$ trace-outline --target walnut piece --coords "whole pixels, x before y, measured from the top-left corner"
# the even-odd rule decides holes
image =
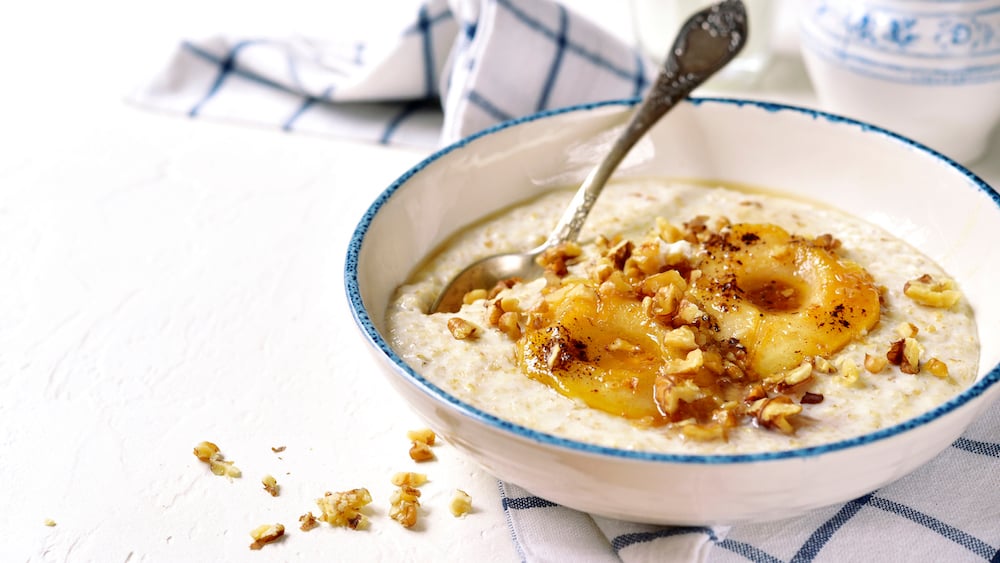
[[[279,486],[275,478],[269,474],[262,477],[262,482],[264,490],[268,492],[271,496],[275,497],[279,495]]]
[[[865,353],[864,366],[869,373],[876,374],[881,373],[888,366],[888,359],[884,356],[873,355]]]
[[[409,450],[409,455],[411,459],[417,462],[423,462],[430,461],[435,459],[435,455],[428,444],[423,442],[415,441],[411,443],[411,447]]]
[[[920,367],[919,361],[924,349],[915,338],[910,337],[892,342],[886,356],[889,363],[899,366],[901,372],[908,374],[918,374]]]
[[[430,461],[435,459],[435,455],[430,447],[434,445],[436,441],[436,435],[431,429],[422,429],[420,430],[412,430],[407,432],[407,436],[411,441],[411,447],[409,451],[409,455],[411,459],[417,462],[421,462]]]
[[[904,285],[904,294],[916,302],[923,305],[940,308],[950,308],[960,300],[962,295],[954,281],[948,278],[937,280],[928,274],[924,274],[917,279],[908,281]]]
[[[428,481],[426,474],[413,472],[399,472],[394,475],[391,480],[392,483],[397,486],[407,486],[418,487],[426,483]]]
[[[363,507],[371,503],[372,498],[367,488],[358,488],[340,492],[326,492],[323,497],[315,500],[322,512],[319,519],[328,523],[333,526],[347,527],[354,530],[365,529],[368,524],[368,519],[362,512]]]
[[[425,428],[426,429],[412,430],[407,432],[407,436],[411,441],[422,442],[430,446],[435,445],[436,439],[436,435],[433,430]]]
[[[944,362],[935,357],[933,357],[927,361],[924,367],[930,373],[934,376],[943,379],[947,378],[949,374],[948,365]]]
[[[479,327],[472,323],[460,317],[452,317],[447,322],[447,327],[449,331],[456,340],[470,340],[479,337]]]
[[[267,524],[259,526],[250,532],[251,537],[255,540],[250,545],[250,549],[255,550],[259,550],[266,544],[274,542],[284,535],[285,529],[281,523],[270,525]]]
[[[316,518],[311,512],[308,512],[299,517],[300,526],[300,530],[304,531],[309,531],[319,526],[319,523]]]
[[[235,467],[232,461],[225,461],[222,453],[217,445],[208,441],[202,441],[194,447],[194,454],[199,460],[207,464],[214,475],[225,476],[231,479],[241,477],[241,472],[239,468]]]
[[[389,516],[405,528],[411,528],[417,523],[420,492],[417,488],[407,485],[401,485],[393,494],[390,499],[390,507]]]
[[[457,517],[461,517],[471,512],[472,508],[472,504],[471,495],[460,489],[456,489],[450,501],[449,508],[453,516]]]

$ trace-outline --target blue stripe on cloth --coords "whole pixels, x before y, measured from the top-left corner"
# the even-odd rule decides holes
[[[718,542],[718,546],[725,549],[742,556],[755,563],[782,563],[781,560],[752,545],[727,539]]]
[[[717,537],[711,529],[706,527],[669,527],[651,532],[638,532],[623,534],[611,539],[611,545],[616,553],[629,546],[636,544],[649,542],[657,539],[687,534],[705,534],[713,541],[717,541]]]
[[[402,108],[387,124],[378,142],[381,144],[389,144],[393,136],[403,121],[421,109],[427,106],[426,100],[417,100],[406,103]]]
[[[557,504],[537,496],[517,497],[512,498],[504,496],[502,500],[504,510],[521,510],[537,508],[557,507]]]
[[[437,92],[437,80],[435,74],[435,60],[433,48],[433,28],[439,23],[450,20],[453,16],[451,9],[446,9],[436,16],[431,17],[426,3],[419,8],[418,20],[414,26],[404,31],[404,35],[419,33],[421,37],[424,64],[425,86],[425,96],[431,99]]]
[[[474,90],[470,90],[466,95],[466,97],[470,103],[478,107],[490,115],[490,116],[498,121],[506,121],[511,119],[514,117],[499,108],[480,94]]]
[[[628,80],[634,80],[634,72],[621,68],[598,54],[587,49],[571,41],[567,41],[566,50],[582,57],[597,66],[605,69],[615,75]],[[515,6],[511,0],[496,0],[497,5],[505,8],[527,26],[553,41],[557,40],[557,33],[527,13]]]
[[[630,546],[643,543],[651,542],[658,539],[673,537],[686,534],[704,534],[719,547],[740,555],[756,563],[782,563],[781,560],[752,545],[729,539],[720,540],[711,528],[703,527],[670,527],[651,532],[640,532],[623,534],[612,539],[611,545],[617,555],[620,551]]]
[[[217,76],[203,98],[192,107],[189,111],[189,116],[193,117],[197,116],[200,111],[202,106],[217,93],[228,76],[236,70],[235,65],[236,57],[241,49],[256,42],[247,40],[239,42],[230,49],[226,56],[221,58],[205,51],[186,41],[182,43],[182,48],[189,51],[203,59],[218,65],[219,69]],[[262,82],[282,88],[273,82],[261,80]]]
[[[803,563],[812,561],[824,546],[841,527],[861,510],[870,500],[873,494],[869,494],[848,502],[832,517],[819,527],[806,541],[790,561],[790,563]]]
[[[992,457],[1000,458],[1000,444],[987,442],[976,441],[964,438],[958,438],[952,445],[953,447],[964,450],[969,452]]]
[[[282,125],[282,129],[286,131],[291,131],[295,121],[313,105],[318,102],[325,102],[330,100],[334,87],[331,85],[326,88],[320,97],[309,96],[305,97],[302,104],[296,110]]]
[[[361,67],[364,63],[363,55],[366,48],[366,44],[362,42],[355,43],[353,63]]]
[[[518,560],[523,562],[527,560],[524,552],[518,535],[516,531],[510,510],[507,509],[507,498],[506,489],[503,481],[497,480],[497,486],[502,500],[503,510],[509,533],[516,552],[517,552]]]
[[[559,12],[559,29],[555,41],[555,51],[551,65],[536,106],[536,111],[542,111],[548,108],[550,95],[561,67],[564,54],[568,41],[567,37],[568,33],[568,15],[565,7],[561,5],[557,5]]]
[[[998,550],[978,538],[947,524],[933,517],[902,504],[884,498],[872,496],[867,504],[893,514],[899,515],[925,527],[956,543],[988,561],[996,557]]]
[[[634,82],[635,88],[633,92],[633,97],[640,97],[643,93],[649,83],[645,75],[644,62],[642,55],[636,50],[635,57],[636,68],[635,83]]]

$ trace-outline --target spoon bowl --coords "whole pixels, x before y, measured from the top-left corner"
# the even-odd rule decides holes
[[[529,279],[539,276],[543,270],[536,260],[546,250],[576,239],[591,209],[608,180],[633,146],[658,120],[737,55],[747,40],[747,19],[745,7],[740,0],[726,0],[701,10],[690,17],[681,28],[656,80],[607,154],[585,179],[551,234],[543,244],[527,252],[495,255],[484,258],[468,266],[447,284],[431,308],[430,313],[455,312],[460,308],[467,293],[476,289],[488,289],[501,281],[514,278]]]

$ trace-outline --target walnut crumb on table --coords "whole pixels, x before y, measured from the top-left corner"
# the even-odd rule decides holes
[[[316,518],[311,512],[308,512],[299,517],[300,526],[300,530],[304,531],[309,531],[319,526],[319,523]]]
[[[250,545],[250,549],[255,550],[259,550],[266,544],[274,542],[284,535],[285,529],[281,523],[271,525],[267,524],[259,526],[250,532],[251,537],[255,540]]]
[[[315,501],[323,513],[319,518],[333,526],[347,527],[354,530],[367,528],[368,518],[361,512],[364,507],[372,502],[372,498],[367,488],[358,488],[340,492],[326,492],[323,496]]]
[[[435,459],[435,455],[429,447],[434,445],[436,441],[436,434],[430,429],[411,430],[406,434],[412,443],[409,452],[410,458],[417,462],[421,462],[430,461]]]
[[[271,496],[275,497],[279,495],[279,490],[280,488],[275,478],[269,474],[262,477],[262,482],[264,490],[268,492]]]
[[[212,442],[206,441],[202,441],[194,447],[194,455],[201,461],[208,464],[213,474],[221,476],[225,476],[231,479],[241,477],[241,473],[240,469],[234,466],[232,461],[226,461],[218,446]]]
[[[52,519],[50,518],[46,518],[43,522],[45,526],[52,527],[56,526],[56,522]]]
[[[471,495],[460,489],[456,489],[450,502],[449,508],[453,516],[457,517],[461,517],[471,512],[472,506]]]

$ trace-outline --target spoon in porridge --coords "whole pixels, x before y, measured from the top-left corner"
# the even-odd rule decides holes
[[[431,312],[455,312],[462,306],[465,295],[473,289],[490,289],[498,282],[514,278],[531,279],[541,276],[543,269],[536,259],[547,250],[576,240],[591,209],[608,180],[635,143],[664,115],[695,89],[734,58],[747,40],[747,15],[741,0],[725,0],[695,13],[682,26],[656,80],[605,157],[587,176],[552,232],[543,244],[526,252],[494,255],[477,261],[463,270],[448,283],[431,308]]]

